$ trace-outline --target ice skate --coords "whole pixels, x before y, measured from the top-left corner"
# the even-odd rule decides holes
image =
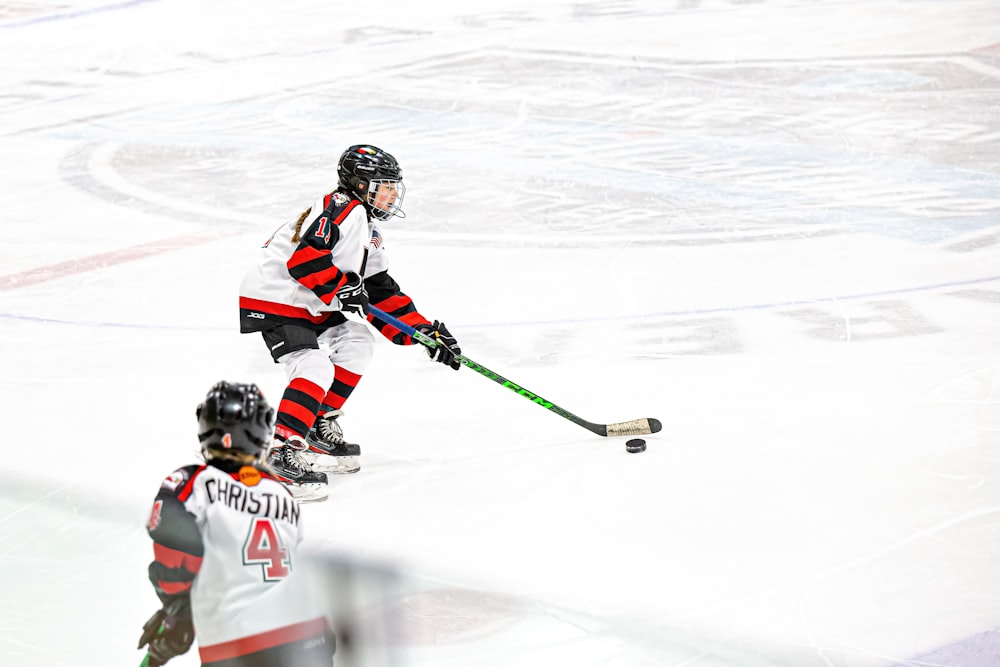
[[[267,462],[277,478],[287,486],[294,497],[300,502],[314,502],[326,500],[329,494],[328,480],[325,473],[312,470],[310,464],[302,459],[302,454],[308,447],[301,438],[293,437],[285,441],[277,439],[268,454]]]
[[[310,464],[312,470],[321,473],[325,472],[337,474],[355,473],[361,469],[358,460],[361,446],[344,442],[342,429],[337,420],[343,413],[338,409],[318,418],[306,436],[307,449],[301,457]]]

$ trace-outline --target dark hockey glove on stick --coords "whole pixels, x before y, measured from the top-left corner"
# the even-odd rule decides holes
[[[190,598],[186,594],[175,598],[156,611],[145,624],[137,648],[142,648],[148,645],[148,652],[140,667],[159,667],[165,664],[172,658],[185,653],[190,649],[195,637],[190,607]]]
[[[602,436],[623,436],[649,434],[659,432],[662,427],[661,422],[654,418],[644,418],[609,424],[599,424],[590,422],[579,417],[496,373],[460,353],[454,357],[460,365],[464,365],[491,380],[572,422]],[[430,348],[439,346],[439,341],[373,306],[368,310],[372,316],[408,335],[418,342]]]
[[[461,365],[457,357],[461,355],[461,349],[456,340],[450,333],[443,322],[435,321],[431,324],[419,324],[414,328],[435,341],[436,345],[432,347],[428,346],[425,348],[428,355],[431,359],[449,366],[455,370],[459,369]]]
[[[363,315],[367,315],[369,311],[369,297],[365,289],[363,281],[359,275],[353,271],[349,271],[344,274],[347,278],[347,282],[336,291],[336,295],[341,304],[341,308],[342,312],[359,313]]]

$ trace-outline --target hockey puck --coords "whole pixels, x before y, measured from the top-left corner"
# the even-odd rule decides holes
[[[626,442],[626,451],[630,453],[638,453],[642,452],[646,450],[646,442],[642,439],[633,439]]]

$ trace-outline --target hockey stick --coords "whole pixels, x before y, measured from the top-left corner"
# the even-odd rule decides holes
[[[139,643],[139,649],[149,644],[151,640],[163,633],[165,629],[162,620],[157,622],[157,628],[155,632],[150,632],[152,629],[149,620],[144,627],[144,631]],[[151,656],[148,650],[141,662],[139,667],[148,667]],[[157,617],[159,613],[158,611],[150,620],[151,621]]]
[[[564,418],[601,436],[624,436],[649,434],[659,432],[662,427],[660,421],[654,418],[644,418],[608,424],[598,424],[583,419],[555,404],[528,390],[463,355],[457,355],[456,359],[463,365],[475,371],[481,375],[505,387]],[[374,317],[398,329],[420,343],[432,349],[438,346],[438,342],[407,324],[373,306],[369,306],[369,313]]]

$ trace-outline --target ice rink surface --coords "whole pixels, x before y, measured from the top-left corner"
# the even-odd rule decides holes
[[[466,370],[455,373],[379,338],[374,362],[346,408],[346,434],[364,448],[360,474],[333,478],[331,499],[303,509],[311,550],[398,571],[408,585],[374,614],[394,621],[392,664],[761,667],[987,667],[1000,665],[1000,8],[996,0],[667,0],[335,3],[166,0],[0,2],[0,206],[5,242],[0,249],[0,413],[8,431],[0,482],[0,665],[44,667],[139,664],[135,640],[157,602],[144,572],[152,554],[143,524],[161,478],[197,455],[194,408],[217,379],[257,382],[276,403],[286,380],[258,338],[238,334],[236,289],[256,250],[275,228],[335,185],[335,160],[348,144],[371,142],[395,154],[407,175],[406,217],[384,227],[391,272],[425,315],[446,321],[470,357],[591,422],[657,417],[665,424],[642,454],[626,454],[622,438],[600,438]],[[197,665],[194,650],[170,665]]]

